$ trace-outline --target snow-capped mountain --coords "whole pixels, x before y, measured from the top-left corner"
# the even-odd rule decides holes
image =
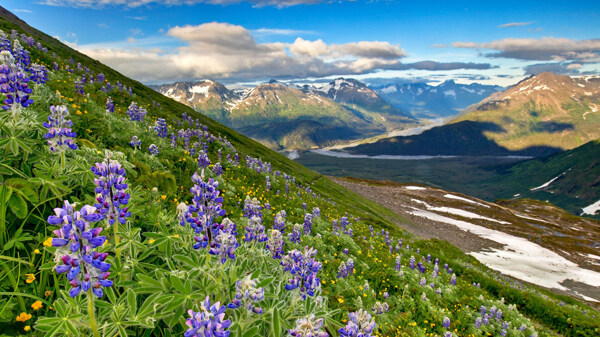
[[[478,102],[496,92],[503,90],[503,88],[498,86],[485,85],[477,83],[467,85],[463,84],[459,84],[452,80],[448,80],[436,86],[429,85],[425,83],[394,83],[373,87],[382,97],[401,110],[406,111],[419,118],[428,118],[447,117],[455,115],[469,106]]]
[[[252,88],[230,90],[216,81],[180,82],[168,85],[155,86],[155,89],[165,95],[189,106],[274,148],[300,149],[333,144],[342,141],[373,136],[415,125],[415,119],[386,102],[375,92],[362,83],[351,79],[338,79],[325,86],[306,86],[289,85],[272,80]]]

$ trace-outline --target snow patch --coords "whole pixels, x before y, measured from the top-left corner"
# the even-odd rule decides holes
[[[594,215],[600,211],[600,200],[599,200],[594,203],[587,206],[582,209],[583,213],[583,214]]]
[[[202,95],[207,96],[208,96],[210,86],[202,86],[196,85],[198,86],[194,86],[188,90],[192,93],[204,94]]]
[[[500,249],[493,249],[486,251],[469,253],[487,266],[500,272],[537,285],[562,290],[571,290],[562,284],[565,280],[572,280],[596,287],[600,287],[600,273],[583,268],[552,251],[522,238],[467,222],[446,217],[427,211],[417,209],[408,213],[439,222],[450,224],[479,236],[505,245]],[[588,297],[584,297],[589,300],[599,301]]]
[[[490,206],[468,199],[450,194],[445,194],[444,197],[451,199],[459,200],[470,203],[475,204],[488,208],[490,208]]]
[[[381,90],[381,92],[385,94],[388,94],[392,93],[397,92],[397,87],[395,85],[391,85]]]
[[[447,96],[452,96],[456,97],[456,93],[455,90],[446,90],[448,91],[444,91],[444,95]]]
[[[566,171],[562,173],[549,181],[537,187],[529,189],[531,190],[529,191],[536,191],[547,187],[553,182],[562,176]]]
[[[425,187],[417,186],[404,186],[405,189],[412,190],[426,190],[426,188]]]

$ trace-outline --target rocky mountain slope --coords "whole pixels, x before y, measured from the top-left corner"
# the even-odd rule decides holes
[[[375,90],[386,100],[396,107],[402,110],[410,113],[417,118],[443,118],[457,115],[459,112],[473,104],[477,103],[494,93],[504,89],[499,86],[485,85],[477,83],[473,83],[468,85],[457,83],[451,79],[435,86],[429,85],[426,83],[402,83],[378,85],[371,87]]]
[[[359,82],[352,80],[337,79],[331,85],[320,88],[306,86],[298,87],[273,81],[244,90],[230,91],[218,82],[208,80],[191,83],[179,83],[154,87],[161,93],[193,108],[275,149],[303,149],[335,144],[337,142],[373,136],[393,130],[416,125],[416,120],[393,107],[380,98],[378,94]]]
[[[372,144],[363,145],[346,150],[353,153],[374,154],[387,154],[476,155],[503,155],[512,154],[538,156],[573,148],[600,137],[600,78],[590,77],[574,78],[547,73],[543,73],[524,80],[503,92],[496,93],[473,107],[463,115],[446,124],[413,137],[395,137],[384,139]],[[439,139],[443,135],[443,143]]]

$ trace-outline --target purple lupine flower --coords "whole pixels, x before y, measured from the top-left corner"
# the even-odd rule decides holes
[[[168,134],[167,126],[166,122],[164,118],[158,118],[156,122],[155,128],[154,128],[159,138],[166,138]]]
[[[446,328],[446,329],[450,329],[450,326],[451,322],[449,318],[448,317],[444,317],[443,319],[442,326]]]
[[[486,313],[486,307],[482,305],[480,308],[480,314],[483,315]]]
[[[48,80],[48,76],[47,72],[48,72],[45,66],[37,64],[32,64],[31,68],[30,69],[30,78],[32,82],[39,84],[44,84]]]
[[[136,136],[132,136],[129,144],[135,148],[137,148],[141,146],[141,140]]]
[[[106,101],[106,113],[113,113],[114,111],[114,104],[110,96],[109,96]]]
[[[127,206],[130,198],[130,194],[125,192],[128,187],[125,176],[125,170],[118,161],[111,161],[108,156],[102,163],[97,163],[90,170],[98,177],[93,180],[97,187],[93,190],[97,194],[96,199],[98,203],[94,205],[98,210],[108,221],[111,226],[117,221],[122,224],[126,224],[126,218],[130,217],[131,213]]]
[[[285,219],[287,214],[286,214],[285,210],[281,210],[275,215],[273,229],[277,230],[283,234],[284,232],[285,234]]]
[[[220,163],[217,163],[213,166],[212,171],[216,176],[221,176],[223,173],[223,168]]]
[[[256,306],[255,303],[262,301],[264,298],[264,289],[261,287],[257,287],[257,280],[251,278],[251,275],[247,275],[243,280],[236,281],[236,294],[234,298],[231,303],[226,306],[231,309],[236,309],[242,306],[246,306],[247,310],[257,314],[263,313],[262,308]]]
[[[5,31],[0,30],[0,52],[5,50],[10,52],[11,48],[11,42],[8,38],[4,32]]]
[[[298,337],[327,337],[328,333],[321,330],[323,323],[323,319],[316,319],[315,315],[311,314],[309,317],[303,318],[297,320],[296,325],[293,329],[288,330],[289,336]]]
[[[174,148],[177,146],[177,135],[174,133],[172,133],[170,137],[170,145],[173,149]]]
[[[482,316],[482,322],[484,325],[488,325],[489,323],[490,315],[486,314]]]
[[[498,310],[495,315],[496,322],[497,320],[498,322],[502,320],[503,313],[501,309],[498,309]]]
[[[320,209],[319,207],[315,207],[314,209],[313,207],[312,215],[313,219],[315,217],[319,217],[321,216]]]
[[[231,325],[231,320],[224,320],[226,307],[217,302],[212,306],[208,295],[202,304],[199,313],[189,309],[188,314],[192,317],[186,320],[186,324],[188,328],[184,334],[185,337],[204,337],[211,336],[228,337],[230,333],[228,329]]]
[[[419,285],[421,286],[425,286],[427,283],[426,279],[424,278],[426,277],[422,277],[420,280]]]
[[[288,234],[288,239],[293,243],[300,243],[301,241],[301,236],[302,226],[299,224],[294,224],[294,225],[292,228],[292,232]]]
[[[475,320],[474,325],[476,329],[480,329],[482,324],[482,320],[481,317],[477,317]]]
[[[285,285],[286,290],[291,290],[299,288],[301,296],[305,299],[307,295],[310,296],[314,296],[315,292],[320,286],[320,280],[317,276],[318,271],[322,268],[322,264],[314,259],[318,250],[306,246],[304,251],[293,250],[283,257],[281,264],[286,272],[288,272],[293,276],[289,280],[289,284]]]
[[[354,263],[352,259],[348,259],[346,263],[347,275],[350,276],[354,273]]]
[[[128,108],[127,113],[127,114],[130,118],[131,121],[143,121],[146,115],[147,115],[147,111],[143,108],[142,107],[138,107],[137,103],[133,100]]]
[[[347,268],[345,262],[341,261],[340,266],[339,265],[337,277],[340,278],[345,278],[349,275],[348,274]]]
[[[347,255],[348,253],[349,255],[349,250],[346,248],[345,247],[342,251],[343,253]]]
[[[283,240],[283,235],[279,230],[273,229],[269,238],[266,245],[266,249],[271,252],[273,259],[281,259],[284,252],[283,247],[285,243]]]
[[[339,331],[342,337],[373,337],[373,331],[376,327],[375,321],[369,313],[361,308],[358,312],[349,313],[349,320],[346,326],[339,329]]]
[[[457,282],[456,275],[453,273],[450,280],[450,284],[452,285],[456,285],[456,280]]]
[[[303,235],[310,235],[312,232],[312,214],[308,213],[306,213],[304,219]]]
[[[222,206],[223,198],[219,196],[220,192],[218,189],[218,182],[209,177],[208,182],[205,182],[203,172],[200,176],[196,171],[192,177],[192,181],[196,184],[189,190],[194,197],[193,204],[189,206],[185,214],[185,220],[192,228],[197,236],[193,237],[197,243],[193,246],[194,249],[205,248],[214,236],[218,235],[218,231],[223,229],[225,223],[231,225],[224,220],[222,224],[214,223],[216,217],[224,216],[226,213]],[[234,231],[230,231],[231,235],[235,235]]]
[[[51,114],[48,117],[48,122],[44,122],[42,125],[48,129],[48,133],[44,134],[44,138],[46,139],[51,151],[56,152],[61,152],[69,149],[73,150],[77,149],[77,145],[74,142],[73,138],[76,137],[76,133],[71,130],[73,124],[71,120],[67,120],[66,118],[69,114],[67,107],[63,105],[64,106],[51,106],[50,109]]]
[[[57,238],[52,238],[52,246],[58,247],[56,254],[61,256],[62,264],[55,267],[56,272],[60,274],[65,273],[72,287],[68,294],[72,297],[77,296],[81,291],[86,292],[90,289],[98,298],[103,296],[102,287],[112,287],[112,281],[108,280],[110,264],[105,262],[109,253],[100,253],[93,250],[106,242],[106,237],[99,235],[103,227],[91,228],[91,224],[102,220],[104,215],[97,213],[95,207],[87,205],[83,206],[80,211],[75,211],[70,203],[65,200],[63,207],[54,209],[55,214],[48,217],[47,222],[51,225],[63,225],[60,229],[53,231]]]
[[[236,238],[235,225],[231,221],[227,222],[225,220],[230,220],[226,218],[223,221],[224,225],[219,229],[218,234],[214,238],[214,240],[210,243],[211,247],[209,250],[209,254],[215,255],[219,257],[222,264],[225,264],[228,258],[232,260],[236,259],[235,250],[239,245]]]
[[[395,269],[396,271],[400,271],[402,266],[401,263],[401,256],[400,254],[396,256],[395,265]]]
[[[100,82],[104,82],[106,78],[104,74],[103,73],[99,73],[96,77],[97,80],[95,81]]]
[[[413,270],[415,269],[415,257],[413,256],[412,255],[409,261],[409,268]]]
[[[444,337],[453,337],[453,333],[451,331],[447,331],[444,333]]]
[[[377,301],[372,309],[376,315],[380,315],[384,313],[389,311],[389,306],[386,302],[380,303],[382,302]]]
[[[249,195],[247,195],[244,204],[243,212],[244,212],[243,216],[249,218],[253,216],[257,216],[262,218],[262,215],[260,201],[256,198],[252,198],[251,200]]]
[[[252,216],[248,221],[248,226],[245,228],[246,232],[244,236],[244,241],[248,242],[255,241],[262,242],[267,241],[268,238],[264,232],[265,228],[262,224],[262,218],[256,216]]]
[[[159,150],[157,146],[155,144],[151,144],[148,148],[148,150],[150,153],[150,154],[154,156],[159,154]]]
[[[78,80],[77,79],[74,83],[75,93],[80,95],[84,95],[84,83]]]
[[[31,63],[31,59],[30,54],[28,50],[23,49],[19,41],[15,40],[13,43],[13,50],[12,54],[19,68],[25,71],[29,71],[29,67]]]
[[[211,163],[210,159],[209,159],[207,154],[204,150],[200,150],[198,156],[197,160],[199,168],[203,169],[208,167]]]
[[[53,69],[54,71],[58,71],[59,70],[59,66],[57,62],[53,62]]]
[[[0,65],[0,92],[6,95],[7,98],[3,101],[4,105],[2,107],[3,110],[13,110],[13,115],[17,114],[21,107],[26,108],[33,103],[33,100],[29,98],[33,90],[28,86],[29,78],[15,60],[9,51],[2,51],[0,54],[2,65]]]

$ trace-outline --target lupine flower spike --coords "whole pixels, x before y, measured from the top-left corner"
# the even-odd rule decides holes
[[[47,221],[51,225],[63,225],[60,229],[53,231],[57,238],[52,238],[52,246],[57,247],[56,255],[62,263],[54,268],[58,274],[65,273],[72,287],[68,294],[72,297],[76,297],[81,291],[87,292],[90,288],[96,296],[103,297],[102,287],[108,287],[112,286],[112,281],[108,280],[110,264],[105,262],[109,253],[99,253],[94,250],[105,243],[107,237],[98,235],[102,232],[102,227],[91,228],[91,224],[103,220],[103,215],[97,212],[95,207],[87,205],[82,207],[80,211],[75,211],[69,202],[65,200],[64,207],[54,209],[55,215],[50,216]]]

